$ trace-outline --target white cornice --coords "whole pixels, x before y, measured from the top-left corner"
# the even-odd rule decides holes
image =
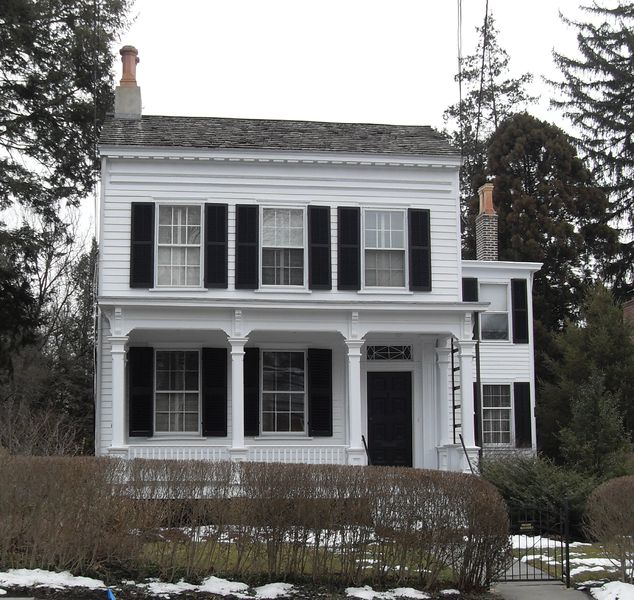
[[[543,263],[535,262],[503,261],[462,260],[463,271],[472,269],[498,271],[516,271],[535,272],[539,271]]]
[[[461,160],[458,156],[424,155],[417,156],[370,153],[326,152],[292,152],[279,150],[224,150],[152,147],[103,145],[99,147],[101,156],[109,159],[142,160],[167,160],[213,162],[266,163],[314,165],[328,165],[433,168],[443,168],[456,169],[460,167]]]

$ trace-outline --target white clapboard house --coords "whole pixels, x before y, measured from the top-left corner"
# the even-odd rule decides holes
[[[477,221],[478,261],[461,260],[458,152],[430,127],[141,115],[140,91],[136,83],[136,49],[123,48],[124,76],[116,91],[115,114],[106,121],[101,137],[102,179],[99,215],[99,324],[96,423],[96,454],[127,457],[394,465],[465,471],[480,451],[535,447],[531,280],[540,264],[497,261],[497,222],[489,183],[481,189],[481,213]]]

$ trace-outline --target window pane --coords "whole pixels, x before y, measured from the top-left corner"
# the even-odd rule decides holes
[[[156,418],[156,430],[159,432],[169,432],[169,413],[157,413]]]
[[[304,352],[271,352],[267,351],[262,353],[262,373],[263,380],[262,403],[262,431],[299,432],[304,431],[304,405],[305,401],[304,386]]]
[[[155,384],[157,390],[165,390],[170,392],[156,393],[155,399],[156,415],[156,430],[163,432],[186,431],[198,431],[199,411],[199,371],[198,367],[199,355],[197,351],[156,351],[156,376]]]
[[[289,422],[289,413],[277,413],[277,432],[286,432],[290,430],[289,427],[290,423]]]
[[[169,410],[169,394],[156,394],[156,408],[157,412],[164,412]]]
[[[263,413],[262,418],[262,430],[266,432],[270,432],[275,431],[275,413],[271,412],[272,413]]]
[[[291,431],[296,432],[304,432],[304,417],[303,413],[291,413]]]
[[[279,412],[290,412],[290,394],[277,393],[276,398],[276,410]]]
[[[504,340],[508,339],[508,315],[505,313],[485,313],[487,312],[481,314],[481,324],[482,340]]]
[[[159,209],[159,225],[171,225],[172,221],[172,207],[160,206]]]
[[[169,207],[161,206],[159,210],[159,227],[157,264],[158,270],[157,285],[170,286],[200,285],[201,211],[200,207],[186,207],[179,206]],[[191,272],[184,268],[185,264],[197,267]]]
[[[380,250],[366,250],[365,283],[368,287],[374,286],[389,287],[404,287],[405,284],[404,251]]]
[[[196,432],[198,429],[198,418],[197,414],[187,413],[186,412],[184,420],[184,431],[191,432]]]
[[[262,398],[262,408],[264,412],[271,412],[275,410],[275,393],[263,393]]]
[[[482,412],[483,420],[483,439],[486,444],[511,444],[511,397],[509,385],[483,385],[483,408]]]
[[[186,281],[188,286],[195,286],[199,285],[200,281],[200,271],[198,267],[188,267],[186,273]]]
[[[480,291],[481,301],[491,303],[487,310],[488,311],[507,311],[507,285],[484,284],[480,286]]]

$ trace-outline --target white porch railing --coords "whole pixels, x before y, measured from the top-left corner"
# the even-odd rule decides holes
[[[346,464],[346,446],[305,446],[256,445],[247,447],[246,460],[254,462],[269,462],[319,464]],[[229,446],[201,446],[144,445],[128,447],[128,458],[180,460],[206,460],[213,461],[230,460]]]
[[[252,446],[248,448],[247,460],[257,462],[303,463],[310,464],[346,464],[346,446]]]
[[[128,458],[158,459],[177,460],[207,460],[212,461],[229,460],[229,455],[228,448],[224,446],[220,447],[214,446],[171,446],[149,445],[147,446],[130,446],[128,449]]]

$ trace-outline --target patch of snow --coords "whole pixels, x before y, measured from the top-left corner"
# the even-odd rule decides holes
[[[360,588],[356,588],[350,587],[345,590],[347,596],[357,598],[364,600],[371,600],[375,599],[382,600],[394,600],[397,598],[409,598],[417,600],[428,600],[432,597],[427,594],[413,588],[396,588],[383,592],[374,591],[372,587],[367,585]]]
[[[445,596],[456,595],[460,595],[460,594],[459,590],[453,589],[447,589],[439,591],[440,595]]]
[[[600,587],[590,590],[591,595],[597,600],[634,600],[634,585],[616,581],[607,583]]]
[[[589,543],[577,542],[572,542],[570,543],[569,544],[570,549],[571,548],[587,546],[591,546],[593,544]]]
[[[7,591],[1,588],[0,589],[0,595],[6,595],[7,593]]]
[[[545,562],[550,562],[551,560],[548,556],[544,555],[525,555],[521,557],[520,562],[538,561]]]
[[[581,566],[579,567],[575,567],[570,570],[570,576],[573,577],[582,573],[591,572],[598,572],[607,570],[601,566]]]
[[[589,557],[587,558],[571,558],[570,563],[575,565],[593,567],[604,567],[608,569],[615,569],[616,567],[615,562],[608,558]]]
[[[201,585],[196,587],[199,591],[212,593],[225,596],[230,594],[239,595],[238,593],[247,591],[249,586],[247,584],[239,582],[234,582],[213,576],[204,579]]]
[[[85,577],[73,576],[70,572],[66,571],[60,573],[38,569],[10,569],[6,572],[0,572],[0,584],[9,587],[15,586],[24,587],[45,587],[55,589],[61,589],[69,587],[83,587],[91,589],[100,589],[106,587],[103,581]]]
[[[288,596],[294,592],[294,585],[287,583],[271,583],[255,588],[256,598],[271,599]]]
[[[561,547],[561,541],[539,536],[530,536],[521,534],[511,536],[511,541],[513,549],[544,548],[556,548]]]
[[[167,583],[154,580],[144,584],[138,584],[138,587],[142,587],[148,590],[153,594],[158,596],[167,597],[172,594],[178,594],[187,591],[194,591],[198,589],[197,586],[187,583],[182,579],[177,583]]]

